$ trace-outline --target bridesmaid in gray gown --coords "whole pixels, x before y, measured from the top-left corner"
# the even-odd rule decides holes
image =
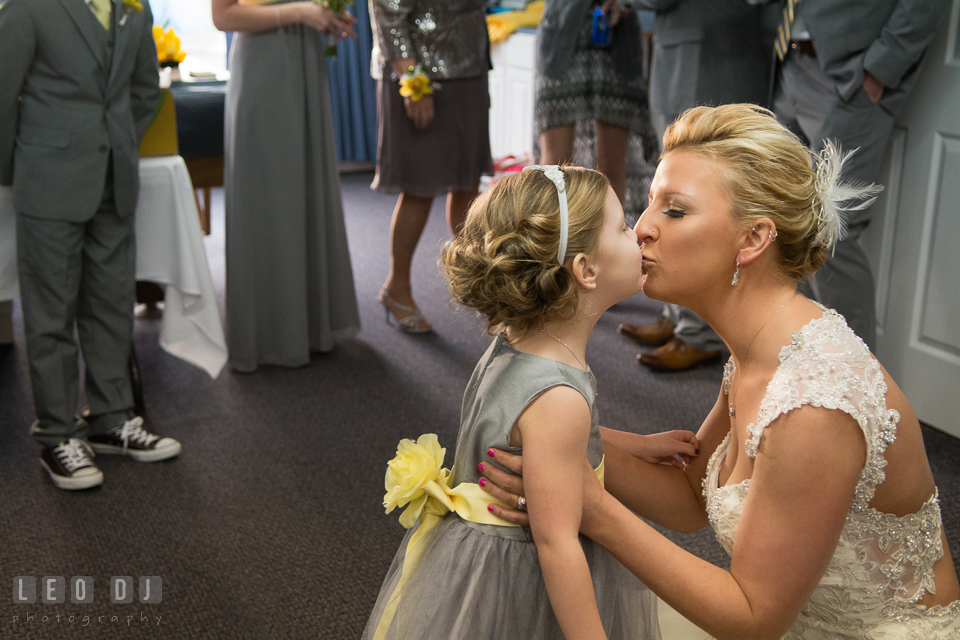
[[[323,51],[325,34],[343,38],[353,35],[354,18],[314,3],[260,0],[212,0],[213,21],[219,30],[239,32],[233,41],[225,118],[225,194],[226,218],[227,323],[231,367],[239,371],[254,371],[260,365],[303,366],[309,364],[311,351],[331,351],[335,337],[355,334],[360,325],[343,215],[339,176],[331,124],[331,108]]]

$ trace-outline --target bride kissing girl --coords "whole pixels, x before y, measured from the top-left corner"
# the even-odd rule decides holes
[[[684,469],[648,464],[629,454],[634,435],[605,431],[606,483],[603,488],[584,473],[581,532],[603,546],[673,608],[718,639],[951,639],[960,637],[960,588],[941,522],[937,489],[927,460],[918,419],[902,391],[840,316],[797,293],[798,281],[817,270],[842,232],[841,205],[866,206],[877,188],[845,185],[838,180],[844,156],[830,144],[812,163],[809,151],[766,110],[749,104],[689,109],[667,131],[648,206],[635,227],[642,245],[643,293],[652,298],[688,307],[709,322],[732,352],[716,402],[697,434],[701,454]],[[678,531],[691,532],[710,525],[731,558],[730,571],[713,566],[670,542],[634,514]],[[491,458],[513,474],[487,464],[486,489],[505,504],[515,505],[524,492],[521,457],[496,449]],[[493,512],[509,521],[524,525],[526,514],[494,506]]]
[[[604,453],[595,398],[597,383],[585,361],[586,344],[596,322],[610,306],[639,292],[642,276],[639,244],[607,179],[595,170],[552,166],[534,167],[500,181],[473,203],[461,234],[443,248],[442,266],[456,301],[482,314],[494,339],[467,384],[452,473],[440,469],[444,453],[433,434],[401,442],[397,456],[387,467],[385,507],[406,507],[400,519],[410,530],[386,577],[363,636],[367,640],[585,639],[660,640],[654,595],[599,545],[579,535],[582,490],[581,465],[589,466],[595,482],[604,475]],[[480,474],[491,463],[487,453],[492,446],[526,455],[530,529],[523,529],[493,516]],[[634,438],[632,451],[650,462],[671,461],[682,468],[675,452],[689,460],[697,451],[693,433],[676,431]]]

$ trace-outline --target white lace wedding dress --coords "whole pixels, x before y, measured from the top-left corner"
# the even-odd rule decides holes
[[[885,396],[887,389],[880,366],[838,313],[826,309],[822,318],[811,321],[793,336],[792,343],[781,350],[779,368],[768,386],[756,422],[747,428],[748,440],[744,448],[748,456],[756,457],[763,430],[777,417],[804,404],[844,411],[858,421],[867,441],[867,458],[835,553],[817,588],[784,638],[808,640],[960,639],[960,602],[929,608],[917,604],[926,591],[935,592],[933,565],[942,555],[940,508],[936,491],[916,513],[898,517],[869,507],[876,486],[885,481],[885,448],[895,440],[899,413],[886,409]],[[722,546],[730,553],[751,480],[737,484],[718,487],[718,472],[729,445],[729,434],[710,459],[703,485],[709,519]],[[732,357],[725,370],[724,383],[727,393],[734,369]]]

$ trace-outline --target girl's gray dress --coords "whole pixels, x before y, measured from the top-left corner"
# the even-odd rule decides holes
[[[423,557],[404,586],[399,606],[385,637],[392,640],[560,639],[564,638],[550,604],[530,529],[470,523],[451,512],[428,536]],[[465,392],[451,486],[464,482],[475,483],[479,478],[478,463],[492,460],[485,453],[491,447],[520,452],[508,445],[511,428],[526,407],[544,391],[563,384],[579,391],[590,405],[592,420],[587,456],[594,469],[604,458],[595,403],[595,382],[589,373],[549,359],[517,351],[498,336],[480,360]],[[608,639],[660,640],[656,596],[599,545],[581,536],[580,540],[589,564],[600,614]],[[407,535],[388,572],[362,638],[373,638],[381,617],[401,575],[407,543],[416,530],[415,526]]]

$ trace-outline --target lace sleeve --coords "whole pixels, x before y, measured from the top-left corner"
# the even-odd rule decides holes
[[[791,344],[781,350],[779,368],[767,387],[756,422],[747,427],[748,438],[744,448],[749,457],[756,457],[763,432],[776,418],[805,404],[843,411],[855,419],[863,431],[867,446],[867,460],[857,487],[855,504],[865,507],[873,497],[875,487],[884,480],[886,462],[883,455],[888,444],[895,440],[899,413],[886,410],[885,397],[887,389],[882,370],[865,345],[846,325],[842,318],[833,311],[827,311],[821,319],[810,323],[794,336]]]

